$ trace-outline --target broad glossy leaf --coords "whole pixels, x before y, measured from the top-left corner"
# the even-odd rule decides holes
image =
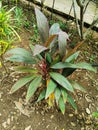
[[[33,77],[35,76],[30,75],[32,76],[27,76],[17,81],[13,86],[10,91],[10,93],[14,93],[15,92],[22,87],[35,78]]]
[[[86,69],[87,70],[96,72],[96,69],[93,67],[91,67],[93,66],[85,62],[82,62],[74,64],[67,62],[60,62],[56,64],[51,67],[51,68],[56,69],[68,68],[81,69]]]
[[[81,85],[74,81],[70,80],[71,85],[72,83],[73,88],[79,90],[83,92],[87,92],[86,91]]]
[[[28,51],[22,48],[14,48],[10,50],[5,54],[9,54],[7,55],[11,54],[14,55],[12,54],[16,55],[19,55],[27,57],[32,57],[32,54]]]
[[[29,64],[35,64],[36,62],[34,58],[32,57],[28,57],[20,55],[13,55],[5,59],[7,60],[15,62],[21,62]]]
[[[61,62],[57,63],[51,66],[51,68],[56,69],[71,68],[77,68],[76,64],[72,64],[68,62]]]
[[[48,48],[45,47],[40,45],[35,45],[33,53],[34,57],[35,56],[48,49]]]
[[[37,73],[39,71],[36,69],[25,66],[21,66],[14,68],[18,71],[29,73]]]
[[[84,69],[91,71],[96,72],[96,69],[94,67],[93,68],[91,64],[85,62],[82,62],[78,63],[75,65],[79,67],[77,68]]]
[[[58,104],[59,99],[61,95],[61,91],[57,86],[54,93],[56,102]]]
[[[26,101],[30,101],[29,100],[33,95],[39,86],[41,82],[42,78],[42,76],[41,76],[34,78],[34,80],[30,83],[27,93],[26,97]]]
[[[62,75],[58,73],[54,72],[50,72],[50,76],[61,86],[68,90],[69,91],[74,92],[73,88],[69,81]]]
[[[63,56],[65,55],[66,51],[67,40],[67,36],[66,35],[68,34],[64,33],[66,32],[60,31],[58,37],[59,51],[60,55]]]
[[[51,35],[58,34],[60,30],[60,27],[58,23],[54,23],[51,27],[49,31],[49,35]]]
[[[43,43],[45,43],[49,36],[49,27],[47,19],[44,15],[39,9],[35,8],[35,13],[37,21],[37,24],[40,36]]]
[[[46,94],[46,89],[44,89],[40,94],[37,101],[38,102],[44,99]]]
[[[50,79],[47,87],[45,99],[46,99],[50,96],[49,95],[53,93],[57,85],[56,84],[52,79]]]
[[[46,55],[46,62],[47,60],[49,64],[50,63],[52,62],[52,58],[51,53],[47,52]]]
[[[68,96],[68,100],[70,104],[71,104],[74,109],[77,109],[77,107],[75,103],[73,98],[69,95]]]
[[[68,94],[67,94],[66,90],[62,88],[61,91],[64,103],[66,103]]]
[[[77,58],[79,54],[79,51],[76,52],[70,56],[64,61],[66,62],[72,62],[73,63]]]
[[[65,112],[65,104],[62,97],[60,97],[59,102],[59,107],[62,113],[64,114]]]

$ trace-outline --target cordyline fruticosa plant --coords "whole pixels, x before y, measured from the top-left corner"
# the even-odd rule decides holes
[[[56,103],[59,107],[63,114],[64,114],[65,110],[65,105],[67,101],[71,104],[74,109],[77,109],[74,100],[71,95],[73,95],[70,93],[74,93],[74,89],[78,89],[85,92],[84,88],[74,81],[67,79],[67,77],[73,73],[76,69],[85,69],[96,72],[95,71],[95,70],[90,64],[82,62],[74,64],[74,60],[78,57],[79,53],[80,52],[74,52],[80,44],[78,44],[73,51],[67,53],[66,50],[67,43],[68,37],[67,33],[62,31],[60,28],[58,23],[54,23],[51,27],[50,29],[46,18],[41,11],[36,8],[35,7],[35,11],[37,22],[37,24],[41,40],[42,40],[42,44],[39,45],[37,44],[34,46],[30,44],[31,51],[26,50],[22,48],[14,48],[7,52],[7,54],[11,54],[12,55],[6,59],[15,62],[20,62],[25,63],[25,66],[20,66],[19,65],[18,70],[23,72],[27,72],[28,76],[26,76],[23,78],[17,81],[13,86],[10,92],[13,93],[25,85],[28,84],[28,88],[26,97],[26,101],[29,101],[30,99],[34,94],[37,90],[40,90],[39,96],[37,101],[44,100],[42,99],[47,99],[49,104],[50,105],[54,105],[56,101]]]

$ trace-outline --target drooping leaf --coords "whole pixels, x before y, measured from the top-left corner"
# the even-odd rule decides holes
[[[75,65],[79,67],[77,68],[84,69],[91,71],[96,72],[96,69],[94,67],[93,68],[91,64],[85,62],[82,62],[78,63]]]
[[[40,94],[37,101],[38,102],[44,99],[46,94],[46,89],[44,89]]]
[[[43,43],[45,43],[49,36],[49,27],[47,19],[44,15],[39,9],[35,8],[35,13],[37,21],[37,24],[40,36]]]
[[[40,45],[35,45],[33,53],[34,56],[39,54],[44,51],[48,49],[48,48],[45,47]]]
[[[82,87],[83,86],[74,81],[70,80],[71,85],[72,83],[73,88],[79,90],[83,92],[86,92],[86,90]]]
[[[32,57],[32,54],[28,51],[26,49],[20,48],[14,48],[10,50],[5,54],[10,55],[8,54],[15,55],[20,55],[26,57]]]
[[[58,104],[59,99],[61,95],[61,92],[59,88],[57,86],[54,93],[56,102]]]
[[[34,45],[30,44],[29,45],[29,46],[33,54],[34,49]]]
[[[58,34],[60,30],[60,27],[58,23],[54,23],[51,27],[49,31],[49,35],[51,35]]]
[[[47,99],[49,96],[50,95],[53,93],[57,85],[56,84],[52,79],[50,79],[47,87],[45,99]]]
[[[30,99],[33,95],[39,86],[41,82],[42,78],[42,76],[41,76],[34,78],[34,80],[30,83],[27,93],[26,97],[26,101],[29,101]]]
[[[68,94],[67,93],[65,89],[63,88],[62,87],[61,91],[64,103],[66,103]]]
[[[65,104],[62,97],[60,97],[59,102],[59,107],[63,115],[65,112]]]
[[[58,37],[59,50],[61,57],[65,55],[66,51],[67,39],[68,36],[66,32],[60,31]]]
[[[77,107],[75,103],[73,98],[69,95],[68,96],[68,100],[70,104],[71,104],[74,109],[77,109]]]
[[[76,52],[70,56],[65,60],[65,62],[69,62],[73,63],[77,58],[79,54],[79,51]]]
[[[58,73],[54,72],[50,72],[50,76],[61,86],[68,90],[69,91],[74,92],[73,88],[69,81],[62,75]]]
[[[74,64],[67,62],[60,62],[58,63],[54,64],[56,65],[51,66],[51,68],[56,69],[70,68],[79,69],[86,69],[87,70],[96,72],[96,69],[93,67],[91,67],[93,66],[85,62],[82,62]]]
[[[28,57],[20,55],[13,55],[5,59],[7,60],[15,62],[21,62],[29,64],[35,64],[36,62],[36,60],[32,57]]]
[[[19,66],[15,68],[18,72],[19,71],[27,73],[34,73],[34,74],[38,72],[38,70],[30,67],[24,66]]]
[[[35,78],[33,77],[35,76],[30,75],[32,76],[27,76],[17,81],[13,86],[10,91],[10,93],[14,93],[15,92],[22,87]]]

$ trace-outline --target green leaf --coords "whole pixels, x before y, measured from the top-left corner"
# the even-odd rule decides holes
[[[67,93],[65,89],[61,89],[61,91],[64,103],[66,103],[68,94]]]
[[[76,52],[70,56],[64,61],[66,62],[72,62],[73,63],[77,58],[79,54],[79,51]]]
[[[94,67],[93,68],[91,64],[85,62],[82,62],[78,63],[75,65],[79,67],[77,68],[84,69],[91,71],[96,72],[96,69]]]
[[[78,64],[73,64],[66,62],[60,62],[58,63],[57,63],[51,66],[51,68],[56,69],[70,68],[79,69],[86,69],[87,70],[96,72],[96,69],[89,64],[84,62],[76,63]]]
[[[13,86],[10,91],[10,93],[14,93],[15,92],[22,87],[35,78],[33,77],[35,76],[27,76],[17,81]]]
[[[29,46],[32,52],[34,51],[34,45],[30,44],[29,45]]]
[[[65,104],[62,97],[60,97],[59,102],[59,107],[62,113],[64,114],[65,112]]]
[[[18,72],[19,71],[29,73],[37,73],[39,71],[36,69],[25,66],[19,66],[15,68]]]
[[[59,99],[61,95],[61,92],[59,88],[57,86],[54,93],[56,102],[58,104]]]
[[[47,87],[45,99],[46,99],[50,96],[49,95],[53,93],[57,85],[56,84],[53,80],[50,79],[50,80]]]
[[[43,43],[45,43],[49,36],[49,27],[47,19],[44,15],[39,9],[35,8],[35,13],[37,21],[37,24],[40,36]]]
[[[46,89],[44,89],[40,94],[37,101],[38,102],[44,99],[46,94]]]
[[[77,109],[77,107],[75,103],[73,98],[69,95],[68,96],[68,100],[70,104],[71,104],[74,109]]]
[[[60,30],[60,27],[58,23],[54,23],[51,27],[49,31],[49,35],[51,35],[58,34]]]
[[[13,55],[5,59],[7,60],[15,62],[21,62],[29,64],[35,64],[36,62],[34,58],[32,57],[26,57],[25,55],[25,57],[21,55]]]
[[[68,36],[67,33],[66,33],[62,31],[60,31],[58,37],[59,51],[61,57],[65,55],[66,51],[67,40]]]
[[[9,54],[20,55],[26,57],[32,57],[32,54],[28,51],[22,48],[14,48],[10,50],[6,53]]]
[[[30,84],[27,92],[26,99],[26,101],[30,101],[29,100],[33,95],[39,86],[41,82],[42,78],[42,76],[38,76],[40,77],[36,77]]]
[[[72,85],[74,89],[77,89],[83,92],[87,92],[86,91],[81,85],[74,81],[70,80],[69,80]]]
[[[46,59],[50,64],[52,61],[52,57],[50,53],[48,51],[46,54]]]
[[[70,83],[65,77],[58,73],[52,72],[50,72],[50,76],[60,85],[69,91],[74,92],[72,85]]]

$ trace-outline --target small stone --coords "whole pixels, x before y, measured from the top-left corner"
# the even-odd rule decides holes
[[[71,123],[71,124],[74,128],[76,125],[76,124],[72,122]]]
[[[91,120],[87,120],[86,119],[85,124],[88,125],[92,124],[92,121]]]
[[[10,118],[7,119],[7,124],[10,125]]]
[[[82,126],[81,130],[85,130],[84,126],[83,128]]]
[[[2,123],[2,125],[5,129],[7,126],[7,122],[3,122],[5,123]]]
[[[1,116],[2,116],[1,112],[0,115]]]
[[[31,125],[27,127],[26,126],[25,130],[30,130],[31,129]]]
[[[49,118],[53,119],[54,117],[54,115],[50,115],[52,116]]]
[[[86,113],[89,114],[91,113],[89,109],[90,108],[86,108]]]
[[[73,114],[69,114],[69,117],[73,117]]]

